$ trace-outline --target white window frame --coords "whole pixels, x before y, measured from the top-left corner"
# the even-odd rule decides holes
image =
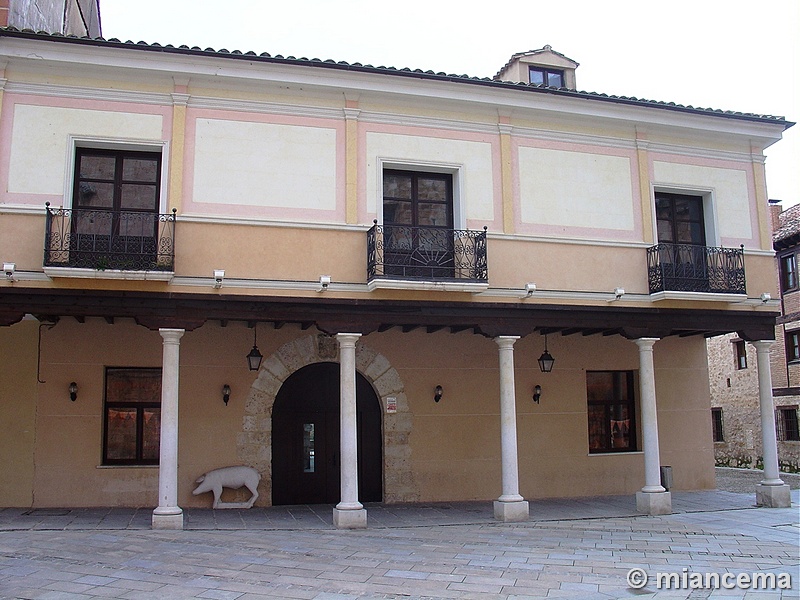
[[[420,161],[410,161],[379,157],[377,161],[376,194],[376,217],[379,224],[383,225],[383,172],[388,169],[418,172],[426,172],[448,174],[452,175],[453,182],[453,229],[466,230],[466,216],[464,192],[465,187],[463,182],[465,171],[463,164]]]
[[[65,163],[67,167],[65,174],[63,208],[72,208],[76,157],[78,148],[121,151],[161,152],[160,194],[159,203],[159,213],[164,214],[168,212],[168,190],[169,176],[168,171],[169,159],[169,142],[165,141],[79,136],[70,135],[67,150],[68,154]]]
[[[710,187],[686,186],[671,184],[652,184],[650,201],[652,217],[651,225],[654,243],[658,244],[658,238],[655,197],[657,193],[670,193],[702,197],[704,226],[706,243],[707,247],[718,247],[722,246],[719,231],[717,205],[715,198],[716,193],[714,188]]]

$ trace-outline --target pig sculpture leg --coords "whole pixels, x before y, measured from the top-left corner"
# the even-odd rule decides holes
[[[193,492],[193,496],[210,491],[214,495],[213,508],[251,508],[259,495],[257,489],[260,478],[259,473],[251,467],[239,466],[234,466],[212,470],[203,475],[196,480],[197,487]],[[251,497],[247,502],[235,503],[221,502],[221,498],[223,487],[235,489],[246,487],[251,493]]]

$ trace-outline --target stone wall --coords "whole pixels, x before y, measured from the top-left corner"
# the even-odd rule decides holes
[[[714,443],[715,463],[719,466],[762,468],[762,439],[756,350],[750,343],[746,344],[747,354],[747,369],[737,369],[734,342],[739,339],[735,333],[707,339],[711,401],[712,408],[722,408],[724,441]],[[778,455],[781,471],[796,472],[800,469],[800,442],[778,440]],[[786,366],[784,348],[781,336],[771,348],[771,365],[774,387],[785,387],[781,383],[786,380]],[[798,397],[774,395],[774,406],[798,406]],[[798,382],[794,374],[792,381]]]
[[[264,361],[247,399],[241,432],[237,439],[237,454],[242,463],[254,468],[263,476],[259,485],[259,505],[271,503],[272,494],[271,474],[272,462],[272,410],[278,391],[291,374],[308,365],[319,362],[338,362],[338,344],[335,338],[323,334],[301,337],[285,344]],[[372,385],[380,399],[383,418],[384,503],[414,502],[418,500],[418,492],[414,483],[411,467],[411,452],[409,440],[412,430],[412,418],[401,378],[385,357],[359,342],[356,348],[356,368]],[[396,412],[386,413],[387,400],[390,396],[396,400]]]
[[[757,362],[756,349],[750,344],[746,344],[747,360],[747,369],[737,369],[735,347],[734,342],[740,339],[735,333],[707,339],[711,404],[712,408],[722,408],[724,441],[714,443],[715,459],[717,466],[748,467],[756,467],[762,454]]]

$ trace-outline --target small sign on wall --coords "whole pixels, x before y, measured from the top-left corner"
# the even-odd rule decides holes
[[[386,413],[397,413],[397,398],[392,396],[386,398]]]

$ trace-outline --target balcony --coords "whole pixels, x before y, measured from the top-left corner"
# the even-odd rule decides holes
[[[170,214],[76,208],[70,209],[51,209],[48,202],[46,210],[46,224],[44,250],[44,272],[53,276],[170,280],[174,271],[174,248],[176,209]]]
[[[721,294],[746,294],[746,285],[743,246],[738,249],[700,246],[696,245],[662,243],[648,249],[648,273],[650,294],[677,292],[687,292]]]
[[[481,291],[488,288],[487,250],[487,237],[486,228],[482,231],[459,230],[431,227],[417,227],[398,225],[380,225],[376,222],[368,232],[367,249],[367,279],[369,288],[412,289],[442,289],[448,291]]]

